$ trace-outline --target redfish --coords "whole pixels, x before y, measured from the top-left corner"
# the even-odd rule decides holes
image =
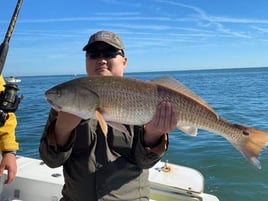
[[[205,130],[220,135],[225,138],[252,164],[260,169],[261,165],[258,159],[258,155],[267,144],[268,140],[268,132],[232,123],[219,116],[209,105],[197,95],[181,83],[174,79],[167,77],[162,77],[148,82],[124,77],[104,76],[90,76],[71,80],[53,87],[45,92],[46,99],[51,106],[57,110],[71,113],[85,119],[93,118],[98,120],[100,124],[104,134],[107,133],[107,124],[125,132],[128,132],[123,124],[136,125],[143,125],[148,123],[152,118],[156,110],[156,106],[163,101],[169,101],[175,109],[178,121],[177,128],[184,132],[193,136],[197,135],[198,129]]]

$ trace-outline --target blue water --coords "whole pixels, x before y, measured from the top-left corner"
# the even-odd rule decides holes
[[[203,131],[200,131],[198,137],[191,137],[176,130],[170,134],[170,141],[169,150],[164,159],[170,162],[187,166],[197,169],[204,175],[205,181],[205,192],[216,195],[222,201],[250,201],[254,200],[263,201],[267,201],[268,193],[268,148],[263,151],[260,158],[263,169],[259,170],[250,165],[232,145],[220,136]],[[218,114],[234,123],[246,125],[264,130],[268,130],[268,68],[250,68],[246,69],[211,70],[191,71],[166,72],[156,73],[130,73],[125,76],[146,80],[165,75],[171,76],[179,80],[195,92],[210,104],[216,110]],[[44,98],[44,92],[54,85],[75,78],[74,76],[37,76],[33,77],[19,77],[23,80],[19,84],[20,92],[24,97],[16,114],[18,119],[17,134],[17,139],[20,143],[20,150],[18,154],[35,158],[39,158],[38,147],[41,134],[47,118],[49,107]]]

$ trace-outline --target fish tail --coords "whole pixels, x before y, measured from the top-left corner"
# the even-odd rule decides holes
[[[244,155],[244,156],[249,162],[259,169],[261,169],[261,165],[259,160],[258,159],[260,153],[268,144],[268,132],[259,130],[252,128],[239,125],[234,125],[241,130],[244,137],[242,141],[242,143],[236,144],[233,145]]]

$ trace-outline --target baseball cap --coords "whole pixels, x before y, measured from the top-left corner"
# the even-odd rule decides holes
[[[104,42],[118,49],[124,50],[124,45],[122,40],[119,35],[116,34],[112,32],[108,31],[100,31],[94,34],[90,37],[87,45],[85,47],[84,45],[83,51],[90,49],[90,47],[93,43],[98,42]]]

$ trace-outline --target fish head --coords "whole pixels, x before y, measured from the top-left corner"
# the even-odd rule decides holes
[[[98,96],[92,89],[80,84],[77,82],[73,81],[69,81],[55,86],[51,88],[45,92],[45,97],[47,101],[51,106],[53,108],[58,111],[62,111],[70,113],[80,117],[83,119],[86,119],[95,117],[95,113],[98,108],[99,104],[99,98]]]

